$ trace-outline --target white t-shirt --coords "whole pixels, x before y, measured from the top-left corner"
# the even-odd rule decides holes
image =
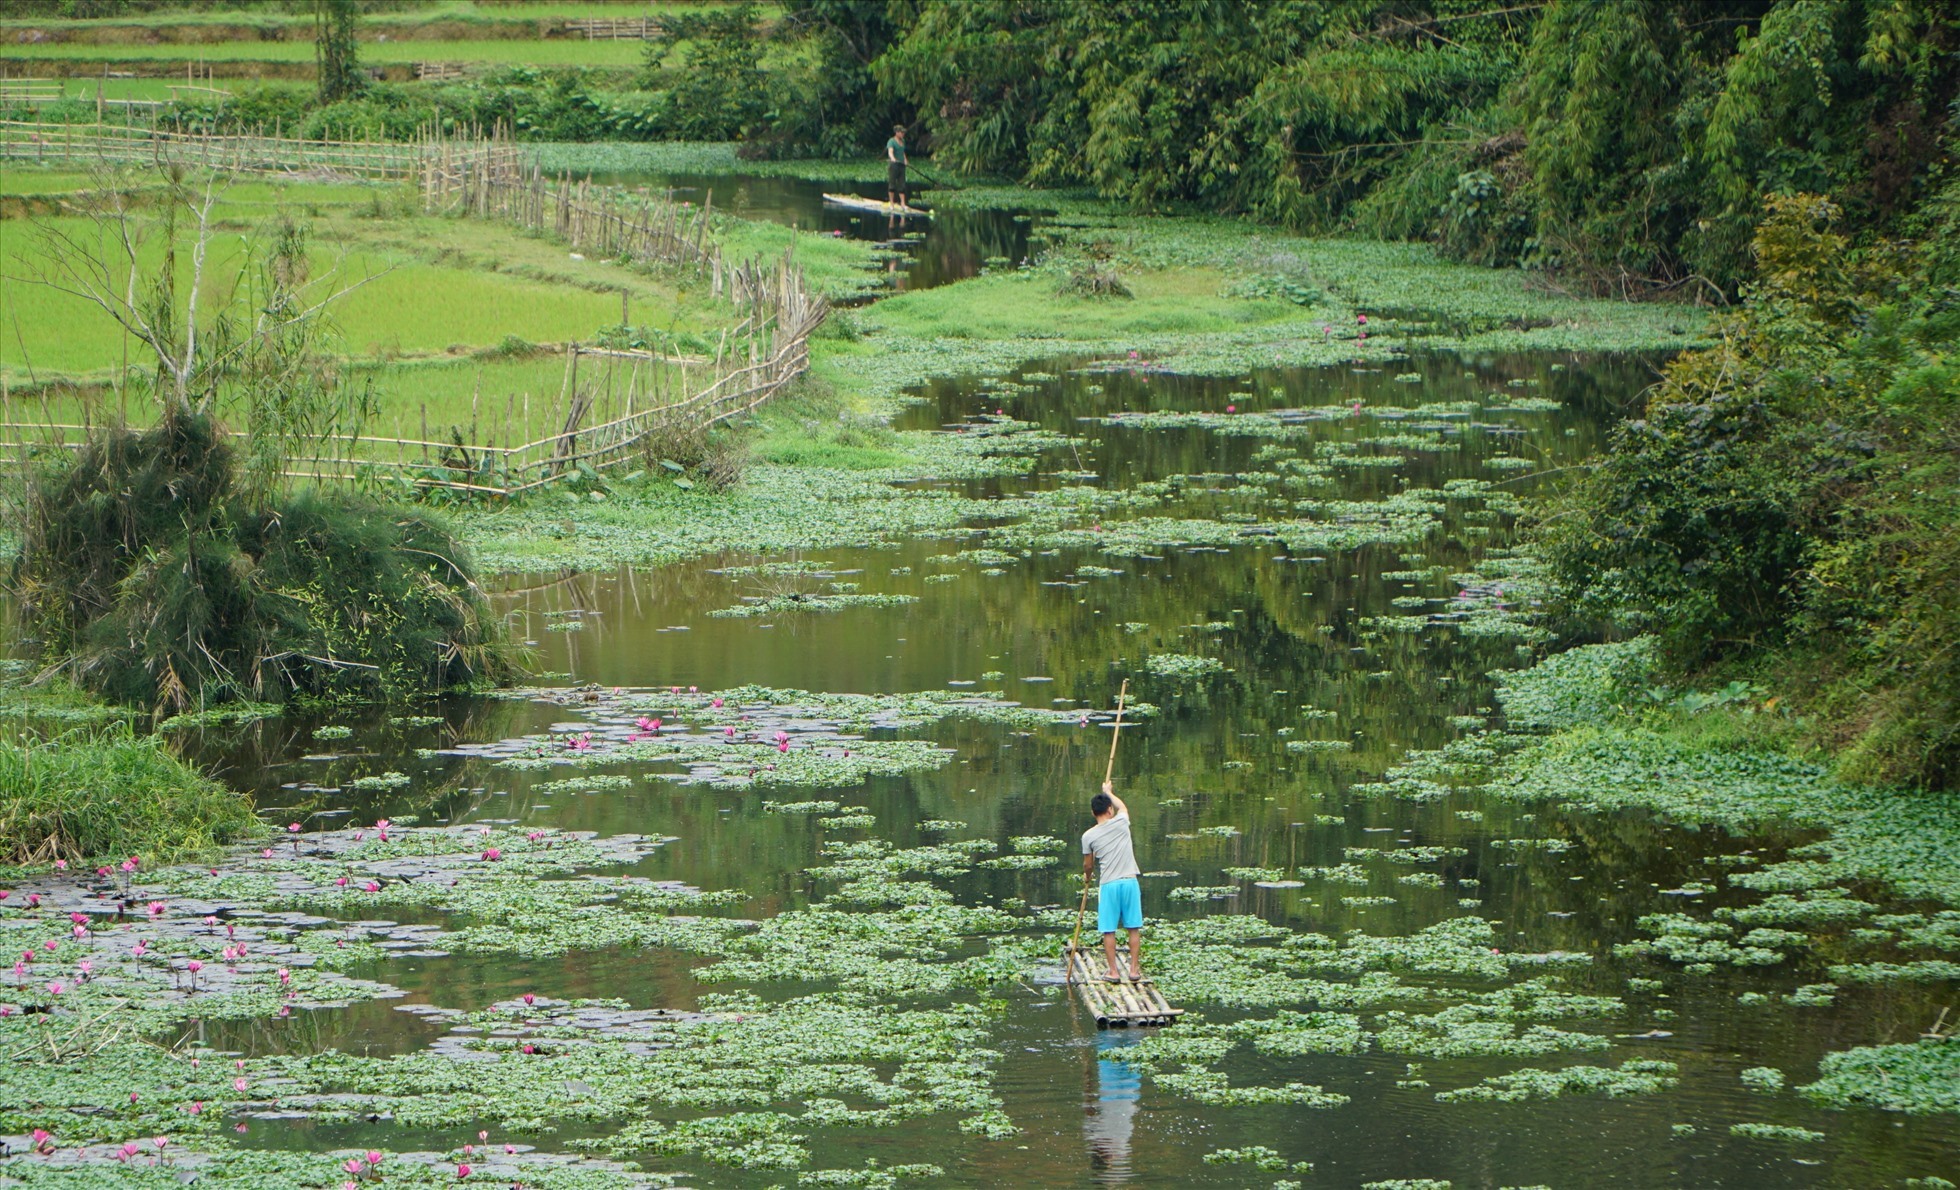
[[[1130,829],[1130,820],[1127,813],[1118,813],[1109,820],[1099,823],[1082,834],[1082,855],[1095,855],[1100,884],[1140,876],[1140,869],[1134,857]]]

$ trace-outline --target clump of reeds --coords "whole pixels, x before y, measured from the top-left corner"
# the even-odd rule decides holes
[[[52,662],[80,685],[120,702],[177,712],[238,698],[277,702],[293,695],[370,697],[451,688],[502,677],[508,670],[486,602],[457,540],[427,512],[391,510],[351,496],[306,494],[252,504],[234,495],[235,458],[207,415],[178,412],[145,429],[111,427],[97,432],[73,461],[30,479],[13,584],[19,605]]]

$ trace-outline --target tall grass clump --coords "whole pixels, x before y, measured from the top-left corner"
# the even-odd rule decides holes
[[[486,602],[460,545],[444,524],[425,511],[391,509],[350,496],[310,494],[249,498],[236,490],[237,459],[208,413],[172,412],[152,428],[103,428],[72,459],[30,478],[11,585],[20,611],[57,672],[110,700],[175,712],[239,698],[278,702],[294,696],[370,698],[461,687],[502,678],[509,671]]]
[[[257,825],[249,799],[213,781],[171,753],[157,736],[135,734],[126,723],[43,736],[23,729],[0,733],[0,864],[17,865],[135,856],[162,863],[202,853],[250,833]]]

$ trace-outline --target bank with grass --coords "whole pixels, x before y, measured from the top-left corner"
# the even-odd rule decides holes
[[[162,736],[134,729],[128,722],[61,729],[11,718],[0,723],[0,869],[44,870],[57,862],[79,871],[99,862],[115,868],[134,858],[140,864],[172,863],[217,855],[229,845],[266,833],[247,797],[209,777],[177,756]]]

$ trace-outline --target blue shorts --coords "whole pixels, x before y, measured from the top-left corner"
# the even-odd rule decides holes
[[[1101,933],[1112,933],[1120,929],[1141,929],[1144,923],[1141,906],[1140,887],[1137,879],[1133,877],[1100,884],[1098,900],[1098,928]]]

